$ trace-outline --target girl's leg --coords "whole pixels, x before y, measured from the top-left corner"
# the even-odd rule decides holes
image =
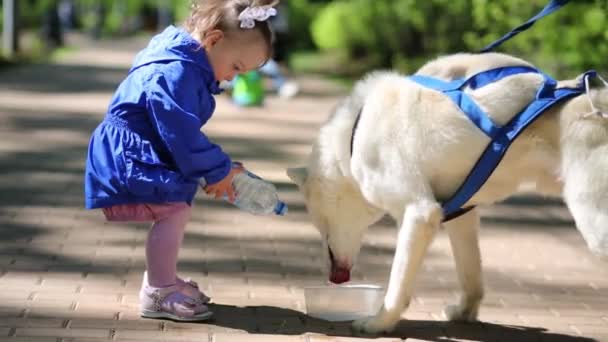
[[[155,287],[163,287],[175,284],[181,292],[201,303],[205,303],[209,301],[209,297],[201,292],[195,282],[188,280],[184,281],[176,275],[176,266],[178,258],[178,253],[184,234],[185,227],[190,217],[191,211],[191,207],[184,203],[164,205],[147,204],[146,207],[151,214],[156,220],[149,233],[146,249],[148,268],[148,273],[152,275],[144,274],[143,284]]]
[[[191,206],[184,206],[182,209],[165,218],[159,220],[154,223],[148,235],[146,246],[146,255],[148,278],[149,285],[153,287],[166,287],[176,284],[178,253],[182,243],[185,227],[191,216]]]
[[[177,268],[178,253],[183,239],[185,227],[191,215],[191,207],[186,205],[178,210],[173,211],[167,216],[163,216],[153,224],[148,236],[146,247],[147,277],[144,281],[140,295],[142,316],[152,318],[168,318],[180,321],[191,321],[204,320],[210,317],[211,313],[204,304],[182,293],[177,283]]]

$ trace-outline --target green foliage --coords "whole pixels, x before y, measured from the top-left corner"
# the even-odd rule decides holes
[[[407,72],[415,70],[423,60],[443,54],[465,51],[476,51],[527,20],[547,4],[549,0],[512,0],[506,1],[472,0],[336,0],[326,5],[313,20],[312,35],[315,43],[321,50],[337,50],[355,60],[362,58],[373,61],[376,67],[397,67]],[[569,73],[588,68],[607,69],[608,61],[605,57],[608,52],[608,3],[604,0],[572,1],[562,9],[538,22],[531,28],[499,47],[498,51],[512,53],[530,59],[550,72]]]
[[[342,2],[334,2],[326,7],[317,17],[312,24],[311,30],[314,41],[319,48],[326,50],[345,50],[347,51],[351,49],[351,43],[347,41],[350,37],[355,38],[344,26],[345,19],[352,13],[352,8],[349,4]]]
[[[464,1],[374,0],[339,0],[327,5],[313,21],[312,30],[315,43],[322,49],[327,50],[337,49],[354,58],[364,57],[375,61],[380,66],[392,66],[396,60],[424,55],[431,51],[462,50],[464,45],[458,34],[469,27],[471,19],[470,6]]]
[[[464,51],[476,51],[527,20],[547,4],[549,0],[511,0],[507,1],[473,0],[281,0],[288,6],[289,28],[287,47],[289,51],[319,48],[325,52],[332,51],[330,55],[344,57],[357,63],[343,63],[352,73],[362,68],[393,67],[410,73],[428,59],[438,55]],[[572,1],[564,8],[538,22],[531,28],[499,47],[498,51],[511,53],[530,60],[557,77],[564,75],[570,76],[584,69],[608,70],[608,0],[579,0]],[[88,31],[99,22],[93,8],[101,3],[105,7],[102,32],[106,35],[131,34],[142,28],[142,14],[146,8],[154,14],[160,0],[75,0],[83,28]],[[20,27],[34,31],[40,28],[43,14],[56,0],[19,0]],[[176,23],[181,23],[189,13],[191,0],[162,0],[171,7]],[[156,29],[148,23],[147,28]]]
[[[105,12],[103,18],[103,34],[112,36],[128,34],[140,29],[141,22],[139,21],[143,13],[147,10],[152,15],[157,10],[160,3],[165,4],[172,11],[176,23],[179,24],[183,21],[189,12],[191,0],[162,0],[162,2],[156,0],[76,0],[83,24],[84,28],[88,30],[95,26],[98,19],[94,10],[100,3],[103,7]]]
[[[41,25],[43,13],[52,5],[54,0],[41,0],[37,1],[16,1],[18,7],[19,23],[20,27],[25,28],[29,28],[38,27]]]
[[[176,23],[182,23],[188,16],[190,12],[190,8],[191,0],[171,0],[172,2],[172,7],[174,10],[175,17]]]
[[[310,30],[310,25],[313,19],[327,1],[322,2],[318,1],[304,0],[284,0],[282,1],[287,2],[289,26],[289,31],[290,49],[310,49],[314,47],[313,39]]]
[[[517,54],[528,57],[537,63],[559,74],[571,73],[590,68],[604,69],[608,68],[608,61],[605,57],[608,52],[608,20],[606,12],[608,8],[608,2],[599,0],[590,1],[573,1],[562,9],[536,23],[533,27],[504,44],[499,50]],[[464,38],[469,49],[474,50],[480,48],[498,38],[531,16],[546,4],[547,0],[514,0],[507,2],[497,2],[485,0],[473,0],[474,5],[473,20],[475,31],[466,32]]]

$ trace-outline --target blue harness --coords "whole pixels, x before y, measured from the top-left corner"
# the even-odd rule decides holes
[[[519,134],[549,108],[566,99],[585,93],[585,87],[584,82],[573,88],[564,88],[556,89],[557,82],[546,74],[535,68],[524,66],[509,66],[484,71],[467,78],[447,82],[430,77],[419,75],[407,77],[422,86],[441,92],[450,98],[481,131],[489,137],[491,141],[482,154],[469,174],[454,195],[442,203],[444,215],[444,221],[448,221],[461,215],[475,207],[473,206],[463,207],[486,182],[500,162],[511,144]],[[463,90],[467,87],[474,90],[507,77],[522,73],[534,73],[542,75],[544,80],[533,101],[517,114],[504,126],[497,125]],[[539,19],[555,11],[566,4],[570,0],[552,0],[543,10],[525,23],[514,29],[503,37],[482,49],[481,52],[488,52],[512,37],[530,27]],[[355,121],[351,138],[351,155],[353,147],[354,134],[360,118],[361,110]],[[597,76],[594,70],[585,72],[583,78]]]
[[[461,79],[449,82],[445,82],[434,78],[418,75],[412,75],[409,79],[425,87],[441,92],[452,100],[465,114],[491,141],[484,151],[463,183],[453,196],[442,203],[445,221],[459,216],[473,207],[462,208],[484,184],[498,165],[511,144],[520,133],[537,119],[542,113],[563,100],[585,93],[585,87],[583,82],[574,88],[564,88],[556,89],[557,82],[549,76],[534,68],[522,66],[512,66],[493,69],[478,73],[466,79]],[[534,73],[542,75],[544,80],[536,95],[534,100],[530,103],[504,126],[497,125],[463,90],[466,86],[473,90],[493,82],[499,81],[505,77],[523,73]],[[597,75],[594,71],[589,71],[584,74],[583,78]]]

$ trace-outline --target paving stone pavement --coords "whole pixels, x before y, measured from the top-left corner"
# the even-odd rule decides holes
[[[332,323],[307,317],[302,287],[325,283],[319,238],[306,215],[302,199],[285,175],[284,168],[302,163],[318,128],[345,90],[315,77],[301,77],[303,93],[291,101],[271,96],[263,109],[238,109],[223,96],[219,97],[217,114],[204,129],[235,158],[275,183],[291,208],[288,217],[252,217],[225,204],[198,197],[180,256],[179,272],[196,280],[213,299],[214,321],[192,324],[138,318],[137,293],[144,267],[144,241],[148,226],[106,224],[98,211],[83,211],[83,164],[89,135],[103,115],[114,87],[122,79],[135,52],[145,44],[144,39],[91,43],[74,38],[78,49],[53,63],[0,70],[0,341],[292,341],[312,342],[333,341],[608,341],[608,265],[588,253],[561,201],[521,196],[485,210],[481,242],[486,292],[478,324],[449,324],[439,316],[443,305],[456,299],[457,283],[447,237],[442,233],[431,247],[416,286],[415,298],[394,333],[384,336],[353,336],[347,323]],[[395,229],[386,218],[367,233],[354,281],[384,284],[393,254]]]

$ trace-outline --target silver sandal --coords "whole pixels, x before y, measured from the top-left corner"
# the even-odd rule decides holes
[[[177,277],[177,285],[184,294],[184,291],[183,291],[185,287],[190,287],[191,289],[190,291],[194,293],[198,293],[198,296],[191,296],[193,299],[201,304],[205,304],[209,303],[211,299],[201,291],[200,290],[198,284],[194,281],[189,278],[183,279]]]
[[[181,293],[176,285],[162,288],[155,288],[148,286],[142,287],[140,294],[140,315],[145,318],[163,318],[181,322],[186,322],[203,321],[209,319],[213,313],[203,304],[198,303],[197,301]]]

